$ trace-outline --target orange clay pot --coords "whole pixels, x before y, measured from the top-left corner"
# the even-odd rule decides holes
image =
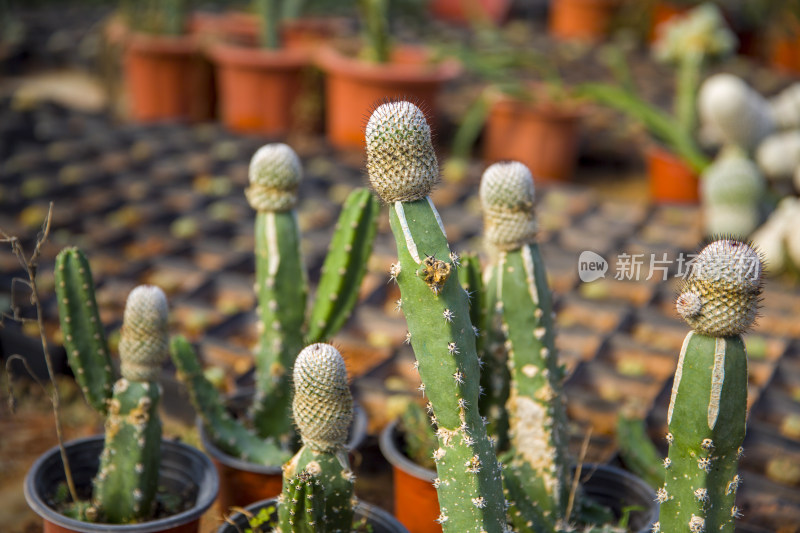
[[[618,0],[553,0],[551,4],[548,25],[549,33],[556,38],[567,40],[601,41],[606,37]]]
[[[794,24],[791,32],[787,31],[781,32],[776,31],[769,40],[769,65],[779,71],[796,74],[800,72],[800,24]]]
[[[528,167],[535,178],[556,181],[566,181],[571,179],[577,161],[580,120],[580,115],[576,109],[559,107],[555,105],[518,100],[503,95],[497,97],[490,110],[484,135],[484,158],[487,164],[507,160],[515,160],[523,163]]]
[[[424,48],[401,46],[395,47],[390,62],[385,64],[371,63],[347,56],[331,46],[322,46],[317,55],[317,63],[325,74],[326,93],[325,98],[326,129],[328,140],[337,148],[364,148],[364,124],[374,108],[384,100],[402,98],[416,103],[425,113],[431,127],[435,130],[436,116],[436,98],[442,84],[456,77],[461,68],[454,60],[431,65],[428,60],[429,55]]]
[[[661,147],[652,147],[647,150],[646,156],[651,198],[654,203],[674,203],[695,204],[699,202],[699,180],[697,174],[681,159]]]
[[[221,118],[226,127],[235,132],[271,135],[282,134],[290,130],[293,124],[297,103],[301,95],[303,69],[309,65],[309,55],[301,51],[260,49],[226,44],[218,44],[211,47],[209,52],[217,69],[217,83],[220,100]]]
[[[440,514],[437,492],[432,483],[436,477],[436,472],[418,465],[409,459],[400,449],[401,436],[395,420],[388,425],[381,434],[379,443],[382,454],[392,466],[394,497],[394,516],[412,533],[442,533],[442,527],[436,521]]]
[[[212,71],[202,56],[198,42],[191,36],[172,37],[135,34],[130,36],[125,52],[124,71],[129,95],[129,115],[136,121],[152,121],[176,119],[199,121],[212,119],[214,110]]]
[[[469,24],[472,19],[483,20],[487,20],[496,25],[505,21],[511,8],[511,0],[431,0],[430,5],[431,11],[437,18],[458,24]]]

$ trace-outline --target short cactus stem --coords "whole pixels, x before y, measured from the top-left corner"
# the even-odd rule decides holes
[[[419,365],[419,371],[437,423],[438,448],[434,456],[439,480],[437,489],[441,513],[438,520],[445,532],[499,532],[507,530],[500,468],[478,408],[480,373],[473,326],[470,321],[468,297],[454,274],[458,267],[453,260],[441,219],[428,195],[438,176],[438,168],[430,138],[430,130],[421,111],[409,102],[391,102],[378,107],[370,118],[366,130],[367,158],[370,183],[390,209],[390,222],[397,246],[400,269],[394,269],[412,345]]]
[[[109,352],[97,305],[90,265],[84,254],[78,248],[65,248],[58,254],[55,264],[55,287],[64,346],[76,380],[88,403],[101,414],[105,414],[107,410],[106,402],[111,397],[113,381],[113,377]]]
[[[747,398],[747,370],[746,351],[741,336],[753,324],[761,291],[761,265],[759,255],[745,243],[723,239],[710,244],[701,252],[678,300],[678,311],[693,328],[684,341],[675,375],[668,415],[669,429],[669,450],[665,484],[658,492],[661,532],[734,532],[738,511],[734,503],[740,479],[737,470],[744,435]]]
[[[568,521],[566,514],[570,485],[570,473],[566,409],[561,391],[563,372],[558,363],[555,345],[555,331],[551,293],[547,284],[545,268],[536,241],[533,179],[527,168],[519,162],[493,164],[484,173],[480,188],[487,244],[494,252],[487,282],[490,298],[494,300],[494,321],[495,335],[504,339],[511,379],[507,406],[511,447],[504,473],[505,478],[516,477],[515,483],[506,483],[509,488],[516,485],[518,490],[509,490],[510,518],[521,530],[534,518],[518,512],[530,506],[537,508],[539,516],[548,517],[551,524],[537,524],[538,530],[562,519]]]
[[[295,393],[292,404],[295,420],[304,444],[300,450],[283,468],[283,488],[279,503],[279,522],[278,531],[286,533],[349,533],[352,529],[354,512],[353,493],[355,477],[350,467],[345,444],[348,430],[353,414],[352,399],[349,388],[344,360],[335,348],[326,344],[314,344],[307,347],[298,355],[294,369]]]

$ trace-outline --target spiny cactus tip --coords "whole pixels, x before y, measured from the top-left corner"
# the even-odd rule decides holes
[[[285,211],[294,207],[297,199],[297,189],[302,176],[302,168],[299,158],[292,148],[282,143],[272,143],[261,147],[252,157],[249,168],[250,187],[246,191],[246,196],[253,209],[260,211]]]
[[[697,333],[717,337],[739,335],[747,331],[756,320],[762,287],[763,266],[761,258],[756,250],[746,243],[730,239],[720,239],[710,244],[703,249],[694,261],[688,277],[676,302],[676,310]]]
[[[500,250],[513,250],[533,241],[537,230],[534,205],[534,182],[530,171],[524,164],[515,161],[496,163],[488,167],[482,177],[479,193],[484,212],[485,236],[489,244]]]
[[[168,306],[165,294],[158,286],[142,285],[132,290],[128,297],[123,316],[123,324],[119,347],[122,377],[135,381],[152,381],[157,379],[162,364],[168,355]]]
[[[439,178],[438,164],[431,140],[431,131],[424,114],[418,107],[408,101],[396,101],[380,105],[372,114],[366,127],[367,168],[371,185],[384,202],[390,203],[398,201],[409,202],[421,199],[427,196]]]

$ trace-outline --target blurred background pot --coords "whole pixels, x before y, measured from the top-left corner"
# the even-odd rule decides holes
[[[652,201],[656,203],[674,203],[695,204],[699,202],[699,177],[684,161],[665,149],[657,146],[651,146],[646,153],[646,159],[650,193]]]
[[[511,7],[511,0],[432,0],[430,3],[430,10],[437,18],[460,24],[468,24],[473,20],[487,20],[496,25],[503,23],[506,19]]]
[[[617,4],[617,0],[553,0],[550,5],[550,13],[548,21],[548,29],[550,34],[559,39],[572,40],[601,41],[606,38]]]

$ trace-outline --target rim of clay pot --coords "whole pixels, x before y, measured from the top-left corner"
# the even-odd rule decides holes
[[[402,452],[398,446],[398,441],[400,434],[397,418],[388,424],[381,433],[379,439],[379,447],[383,455],[390,464],[407,473],[415,477],[432,482],[436,479],[436,472],[417,464],[410,459]]]
[[[584,114],[584,105],[574,99],[566,97],[564,103],[550,99],[538,99],[535,94],[543,90],[539,84],[531,86],[532,99],[528,100],[520,99],[499,90],[493,90],[490,94],[493,110],[500,110],[501,112],[517,114],[522,113],[532,113],[545,116],[550,120],[569,121],[579,120]]]
[[[234,469],[269,475],[282,474],[282,465],[274,466],[261,465],[246,461],[226,453],[215,445],[205,429],[202,418],[198,416],[196,420],[196,424],[202,445],[208,455],[221,464]],[[357,449],[362,444],[366,437],[368,421],[366,412],[359,405],[355,404],[353,410],[353,419],[346,448],[348,451]],[[251,399],[254,393],[254,389],[246,389],[235,393],[225,400],[229,403],[240,402]]]
[[[369,524],[380,527],[377,533],[408,533],[408,530],[393,516],[385,510],[372,504],[359,500],[356,502],[355,513],[356,517],[361,518],[367,518]],[[228,523],[222,524],[216,533],[237,533],[236,527],[242,528],[247,526],[247,520],[244,514],[240,512],[229,517],[229,520],[235,522],[235,526]],[[271,498],[248,505],[244,510],[256,516],[262,508],[273,506],[277,507],[277,498]]]
[[[295,69],[308,66],[310,62],[310,54],[306,51],[294,49],[279,49],[275,50],[237,45],[228,43],[217,43],[210,46],[208,50],[209,57],[216,62],[239,67],[262,68],[278,68]]]
[[[455,78],[461,71],[461,66],[456,60],[447,59],[437,63],[427,62],[431,55],[427,49],[419,46],[403,45],[396,46],[393,52],[394,57],[402,58],[401,62],[375,63],[366,61],[347,55],[332,45],[322,45],[315,56],[316,62],[321,69],[336,74],[345,75],[366,80],[378,80],[388,82],[444,82]]]
[[[29,507],[43,519],[62,528],[81,533],[117,532],[122,533],[155,533],[164,531],[199,520],[215,501],[219,486],[218,474],[212,462],[202,451],[183,443],[162,439],[161,447],[162,453],[160,475],[160,481],[175,476],[186,477],[190,472],[190,478],[197,486],[197,493],[194,505],[189,509],[168,517],[135,524],[88,523],[64,516],[46,504],[47,496],[41,492],[44,485],[65,480],[59,446],[52,447],[38,458],[29,470],[24,482],[24,494]],[[66,442],[65,446],[76,483],[80,486],[91,482],[98,468],[105,438],[102,434]],[[88,479],[80,480],[81,472]],[[83,463],[79,463],[79,459],[86,459]]]
[[[194,35],[188,35],[170,36],[142,33],[131,33],[127,42],[129,49],[138,51],[177,54],[194,54],[200,52],[200,46]]]

